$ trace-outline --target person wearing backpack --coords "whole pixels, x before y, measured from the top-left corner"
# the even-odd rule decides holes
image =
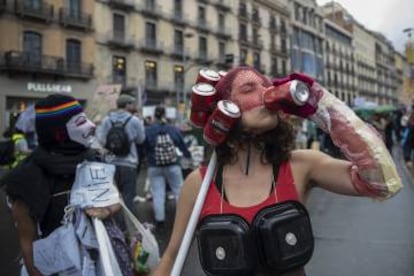
[[[154,123],[145,128],[146,135],[145,146],[147,161],[147,174],[150,182],[153,199],[153,204],[156,226],[162,227],[165,219],[165,210],[166,184],[168,184],[173,192],[177,201],[183,181],[183,177],[176,153],[176,147],[182,152],[185,158],[191,158],[191,154],[184,141],[181,132],[175,127],[167,123],[166,116],[166,112],[164,106],[156,106],[154,114]]]
[[[110,112],[103,120],[97,131],[97,140],[103,145],[105,149],[112,153],[114,157],[111,163],[116,165],[116,169],[115,180],[126,204],[129,209],[135,213],[135,206],[133,200],[136,194],[137,168],[139,160],[137,145],[143,143],[145,139],[145,131],[142,120],[132,114],[136,106],[136,102],[135,98],[127,94],[121,94],[117,100],[117,110]]]

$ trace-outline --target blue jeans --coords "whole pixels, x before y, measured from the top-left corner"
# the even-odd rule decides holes
[[[171,166],[153,167],[149,167],[147,172],[149,180],[150,180],[152,196],[153,196],[153,205],[155,216],[155,221],[165,221],[165,209],[166,187],[167,182],[171,189],[174,194],[176,200],[177,200],[180,192],[183,181],[183,178],[181,168],[179,165],[169,165]]]
[[[136,215],[135,206],[133,200],[136,194],[137,172],[135,167],[120,166],[116,166],[115,178],[116,184],[128,209]]]

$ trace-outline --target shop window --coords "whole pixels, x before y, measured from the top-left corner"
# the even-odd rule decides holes
[[[149,60],[145,61],[145,82],[146,88],[153,90],[157,89],[157,63],[154,61]]]
[[[114,83],[126,85],[127,72],[126,67],[126,61],[125,57],[117,56],[113,56],[112,72],[113,80]]]

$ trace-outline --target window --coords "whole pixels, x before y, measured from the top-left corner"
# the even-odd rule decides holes
[[[180,30],[175,30],[174,35],[174,49],[175,53],[183,54],[184,52],[183,34],[184,33]]]
[[[218,47],[219,61],[221,62],[225,62],[225,57],[226,53],[225,55],[226,49],[225,44],[224,42],[220,42],[218,43]]]
[[[180,92],[184,90],[184,67],[180,65],[175,65],[174,68],[174,85],[176,92]]]
[[[154,10],[155,8],[155,0],[145,0],[145,4],[146,8],[150,10]]]
[[[40,10],[42,6],[42,0],[25,0],[27,1],[23,1],[25,2],[23,3],[25,7],[36,10]]]
[[[199,58],[202,60],[207,60],[207,38],[203,36],[200,36],[199,39]]]
[[[270,72],[273,77],[278,76],[278,62],[277,57],[276,59],[275,57],[271,59],[271,72]]]
[[[284,77],[287,73],[287,65],[286,60],[282,60],[282,74]]]
[[[146,45],[147,47],[156,48],[156,26],[154,23],[148,22],[146,24]]]
[[[69,71],[78,72],[80,71],[81,63],[81,45],[80,41],[72,39],[68,39],[66,42],[66,52],[67,68]]]
[[[259,38],[259,30],[257,28],[253,28],[252,30],[253,40],[255,42],[257,42]]]
[[[257,8],[253,8],[252,13],[252,18],[253,20],[258,22],[260,20],[259,15],[259,10]]]
[[[126,61],[125,57],[115,56],[113,56],[112,73],[113,79],[113,83],[126,85]]]
[[[181,17],[182,15],[182,0],[174,0],[174,15],[177,17]]]
[[[25,62],[26,62],[32,65],[40,65],[41,61],[42,51],[42,38],[41,34],[35,32],[29,31],[25,31],[23,34],[23,46],[24,56]]]
[[[247,41],[247,28],[246,24],[241,24],[239,25],[240,31],[240,40]]]
[[[287,53],[287,46],[286,39],[282,38],[281,39],[281,49],[282,53]]]
[[[269,26],[271,29],[275,29],[277,24],[276,23],[276,17],[273,15],[271,15],[270,19]]]
[[[219,13],[218,16],[218,26],[220,30],[224,30],[225,26],[225,15],[223,13]]]
[[[202,24],[205,24],[206,22],[206,12],[205,7],[201,6],[199,6],[198,9],[198,22]]]
[[[153,89],[153,90],[157,88],[157,63],[153,61],[148,60],[146,61],[145,62],[145,82],[146,88]]]
[[[79,0],[68,0],[69,15],[72,17],[79,18],[81,14],[81,1]]]
[[[123,41],[125,37],[125,17],[122,15],[114,13],[113,16],[113,38],[120,41]]]
[[[247,53],[248,53],[246,49],[241,49],[240,52],[240,65],[246,65],[247,57]]]

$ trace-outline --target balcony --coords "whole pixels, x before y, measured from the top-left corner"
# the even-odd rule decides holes
[[[224,26],[219,26],[217,27],[216,36],[218,37],[226,40],[231,39],[232,35],[231,34],[231,29]]]
[[[33,3],[21,0],[16,0],[14,8],[15,14],[23,18],[29,19],[46,22],[50,22],[53,20],[54,12],[53,6],[49,4],[47,4],[42,1],[37,5],[33,4]],[[4,0],[4,8],[6,7],[6,3]],[[1,4],[0,4],[0,10],[1,8]]]
[[[189,51],[187,48],[185,52],[184,49],[178,47],[173,49],[172,48],[170,56],[174,59],[176,60],[183,61],[184,59],[184,54],[185,56],[185,60],[187,60],[191,59],[190,55],[189,54],[188,55]]]
[[[238,16],[240,20],[245,21],[249,21],[249,14],[247,10],[243,9],[239,9],[239,13]]]
[[[63,77],[65,76],[77,78],[89,79],[93,77],[93,71],[94,69],[92,64],[80,63],[72,63],[65,61],[62,57],[58,57],[42,55],[35,56],[33,53],[16,51],[9,51],[5,53],[2,53],[2,57],[0,63],[0,70],[8,72],[11,75],[16,73],[25,74],[39,74],[59,76]]]
[[[258,14],[253,14],[252,17],[252,24],[257,27],[261,27],[262,26],[262,22],[261,19]]]
[[[199,31],[202,32],[206,32],[206,33],[210,32],[210,28],[206,19],[201,19],[200,17],[197,21],[197,24],[195,28]]]
[[[134,10],[135,6],[134,0],[108,0],[108,5],[112,7],[113,8],[126,11],[126,12]]]
[[[231,11],[231,7],[230,6],[227,2],[229,0],[218,0],[212,5],[216,6],[216,8],[220,11],[226,12],[230,12]]]
[[[126,50],[133,50],[135,47],[135,42],[131,37],[127,36],[123,33],[115,32],[111,32],[107,35],[108,39],[107,42],[110,47],[112,48],[116,48]]]
[[[163,42],[152,40],[147,40],[141,42],[139,47],[142,52],[155,55],[159,55],[164,53],[164,47]]]
[[[162,17],[162,9],[160,5],[142,4],[139,8],[140,11],[143,15],[152,19],[158,19]]]
[[[59,11],[59,22],[63,25],[67,27],[69,27],[86,30],[92,30],[92,18],[91,14],[75,12],[69,9],[65,8],[61,8]]]
[[[188,17],[187,15],[182,13],[183,12],[174,11],[170,18],[170,19],[174,25],[175,24],[179,26],[187,26],[189,23]]]

